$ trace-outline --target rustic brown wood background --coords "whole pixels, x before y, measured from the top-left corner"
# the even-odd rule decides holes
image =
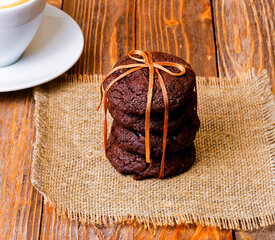
[[[182,57],[190,62],[198,75],[231,77],[236,76],[252,67],[259,73],[265,68],[269,72],[271,79],[275,79],[275,67],[274,63],[275,55],[275,5],[274,0],[229,0],[199,0],[195,1],[179,0],[85,0],[50,0],[49,3],[61,8],[73,17],[79,24],[83,31],[85,39],[85,47],[82,57],[70,72],[76,74],[107,73],[118,58],[131,49],[143,49],[159,51],[167,51]],[[34,125],[34,103],[32,89],[27,90],[0,94],[0,239],[154,239],[244,239],[275,239],[275,226],[251,232],[239,232],[220,230],[213,227],[204,228],[200,226],[186,225],[159,228],[153,237],[153,231],[148,231],[139,226],[117,226],[107,227],[101,226],[93,227],[70,221],[65,217],[57,216],[52,208],[45,203],[42,196],[32,187],[30,180],[30,169],[35,132]]]

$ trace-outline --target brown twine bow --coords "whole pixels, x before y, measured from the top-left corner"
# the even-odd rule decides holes
[[[145,115],[145,138],[146,162],[150,164],[150,134],[149,130],[150,124],[150,117],[152,100],[154,81],[154,72],[157,72],[159,82],[162,90],[164,102],[164,116],[163,139],[163,147],[161,164],[159,178],[163,178],[164,174],[165,154],[167,138],[168,126],[168,113],[169,107],[168,96],[164,81],[159,71],[159,69],[171,75],[176,76],[180,76],[185,74],[187,68],[192,70],[189,66],[177,63],[171,62],[153,62],[152,53],[148,51],[144,52],[140,50],[133,50],[128,53],[128,55],[131,59],[135,60],[140,63],[138,63],[118,66],[113,69],[103,80],[100,85],[101,97],[100,103],[97,109],[98,110],[102,104],[103,94],[103,89],[102,91],[104,81],[112,74],[118,70],[123,69],[130,69],[121,75],[110,82],[106,88],[104,94],[104,112],[105,116],[104,123],[104,141],[105,155],[107,152],[107,93],[112,86],[117,82],[129,74],[136,71],[146,67],[150,68],[149,69],[149,83],[148,90],[147,103]],[[177,73],[172,72],[164,67],[172,67],[176,68],[181,71]],[[134,55],[142,56],[140,58],[134,57]]]

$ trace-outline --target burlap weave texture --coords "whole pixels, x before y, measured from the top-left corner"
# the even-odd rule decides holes
[[[76,76],[65,75],[62,80],[51,82],[35,89],[36,111],[36,140],[33,158],[32,173],[32,183],[59,211],[67,214],[69,218],[95,224],[126,223],[134,220],[149,225],[170,225],[182,223],[198,223],[226,228],[247,230],[274,224],[275,220],[274,162],[275,152],[275,139],[274,100],[270,90],[268,77],[265,71],[257,78],[252,71],[238,79],[198,78],[198,113],[201,120],[201,128],[195,141],[197,156],[194,166],[187,172],[176,177],[164,180],[155,179],[136,181],[129,176],[123,176],[116,172],[104,156],[103,137],[103,110],[95,111],[99,101],[99,83],[103,76]],[[112,120],[109,115],[109,127]]]

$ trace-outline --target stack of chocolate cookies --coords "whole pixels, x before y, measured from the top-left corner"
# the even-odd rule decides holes
[[[122,174],[133,174],[135,179],[155,178],[159,177],[162,154],[163,142],[164,112],[165,107],[162,89],[159,83],[157,74],[154,74],[154,82],[150,122],[150,163],[146,163],[145,156],[145,116],[148,92],[149,72],[148,68],[143,68],[127,75],[113,85],[107,92],[108,109],[114,120],[108,140],[107,149],[107,157],[115,169]],[[196,109],[197,101],[197,94],[195,90],[195,74],[184,60],[170,54],[158,52],[152,52],[153,62],[172,62],[181,64],[189,67],[182,76],[174,76],[162,70],[159,71],[164,81],[167,91],[169,106],[168,131],[165,158],[164,177],[170,177],[182,173],[190,168],[195,159],[195,153],[194,140],[200,124]],[[103,87],[104,89],[115,79],[130,69],[120,69],[111,74],[104,82]],[[127,56],[118,61],[115,67],[125,65],[139,63],[135,60]],[[178,69],[171,67],[165,67],[171,71],[177,73]]]

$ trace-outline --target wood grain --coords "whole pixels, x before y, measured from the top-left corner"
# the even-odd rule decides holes
[[[47,0],[47,3],[52,5],[58,8],[62,8],[62,0]]]
[[[160,240],[164,239],[183,240],[200,240],[204,239],[213,240],[233,240],[232,232],[231,231],[221,230],[217,230],[217,228],[211,227],[203,227],[200,225],[197,226],[193,225],[179,225],[175,227],[165,227],[159,228],[156,230],[152,229],[150,230],[146,230],[144,229],[140,226],[135,227],[134,232],[134,239],[139,239],[137,240],[146,239],[156,239]]]
[[[275,225],[262,229],[253,231],[246,231],[248,232],[240,231],[235,233],[235,239],[238,240],[274,240],[275,238]]]
[[[155,51],[162,51],[171,53],[181,57],[191,64],[197,75],[206,76],[217,76],[215,47],[210,0],[189,1],[179,0],[166,0],[156,1],[150,0],[146,1],[142,0],[137,0],[136,15],[136,45],[137,49]]]
[[[85,40],[85,44],[83,54],[79,61],[70,71],[71,73],[78,74],[97,74],[109,72],[115,63],[119,58],[130,50],[135,48],[135,38],[134,40],[135,32],[135,1],[124,0],[120,1],[94,0],[85,0],[81,1],[73,0],[64,0],[63,5],[63,10],[70,14],[79,24],[83,32]]]
[[[66,216],[61,216],[57,214],[52,207],[50,207],[48,203],[45,203],[43,211],[43,216],[41,225],[41,229],[40,238],[43,239],[94,239],[92,240],[101,239],[126,239],[130,240],[133,239],[133,226],[125,226],[117,225],[109,227],[107,226],[94,226],[83,224],[79,222],[74,221],[70,221]]]
[[[42,201],[42,197],[32,186],[30,182],[30,177],[32,153],[32,147],[35,131],[33,122],[34,108],[34,103],[31,90],[19,91],[15,93],[9,93],[5,94],[1,93],[0,98],[0,189],[0,230],[2,239],[37,239],[39,235],[39,228],[41,215]]]
[[[231,78],[249,70],[253,67],[258,75],[263,69],[267,69],[270,75],[271,79],[275,80],[275,67],[274,63],[275,59],[275,4],[274,0],[251,0],[237,1],[213,0],[212,2],[214,17],[215,32],[217,41],[216,42],[218,57],[218,67],[220,76]]]

